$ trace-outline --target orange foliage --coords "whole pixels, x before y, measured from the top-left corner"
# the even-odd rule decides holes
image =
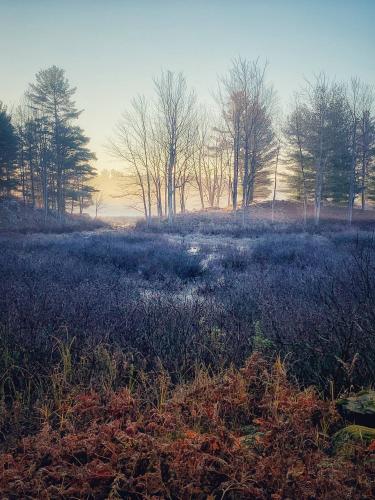
[[[255,353],[241,371],[230,370],[220,377],[210,377],[206,374],[199,374],[191,384],[175,387],[164,403],[157,407],[147,400],[140,385],[132,394],[128,389],[104,395],[91,392],[76,397],[63,427],[47,421],[37,435],[22,439],[13,451],[0,455],[0,498],[140,498],[212,498],[253,498],[266,499],[297,498],[301,499],[374,498],[375,492],[374,441],[369,448],[359,447],[352,458],[331,455],[331,441],[325,430],[336,425],[339,418],[331,404],[321,400],[313,389],[301,390],[289,382],[281,363],[270,366]]]

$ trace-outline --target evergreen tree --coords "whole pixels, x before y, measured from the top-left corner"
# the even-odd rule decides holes
[[[358,168],[357,179],[358,190],[361,200],[361,207],[364,211],[367,201],[375,202],[375,117],[371,115],[371,110],[366,106],[362,111],[358,126]]]
[[[71,129],[73,120],[77,119],[80,114],[72,98],[76,89],[71,87],[62,69],[53,66],[45,70],[41,70],[36,76],[36,83],[30,85],[27,95],[30,105],[35,115],[41,135],[43,145],[47,146],[48,154],[43,156],[42,176],[44,180],[44,191],[49,190],[43,197],[46,212],[49,205],[61,215],[65,212],[65,182],[71,168],[71,150],[74,146],[74,141],[68,146],[69,139],[73,137]]]
[[[314,199],[315,213],[315,223],[319,223],[321,204],[325,201],[337,203],[348,202],[350,171],[352,154],[350,150],[350,120],[344,85],[329,82],[323,73],[298,96],[295,106],[287,121],[286,132],[289,144],[289,162],[291,174],[288,180],[289,188],[297,198],[303,197],[305,208],[305,221],[306,219],[306,206],[309,200]]]
[[[350,118],[346,98],[344,85],[335,85],[331,94],[327,116],[327,139],[329,147],[329,153],[327,159],[323,190],[323,198],[326,200],[335,204],[347,204],[350,190],[350,171],[352,158],[351,143],[351,135]]]
[[[79,212],[82,213],[83,209],[91,204],[91,198],[92,194],[95,190],[90,184],[91,179],[96,175],[96,170],[90,163],[97,158],[87,147],[89,140],[83,133],[82,129],[76,126],[65,129],[63,137],[62,144],[65,159],[65,165],[63,183],[64,191],[64,206],[70,205],[72,212],[77,204],[79,208]]]
[[[17,165],[16,161],[17,155],[18,138],[14,127],[11,121],[11,116],[8,114],[7,109],[0,100],[0,198],[10,197],[12,191],[16,189],[18,185],[17,172]]]
[[[302,106],[296,96],[292,111],[287,119],[284,131],[288,144],[288,148],[287,161],[288,169],[287,173],[282,175],[287,182],[287,186],[286,190],[289,197],[303,203],[304,211],[304,221],[306,224],[307,218],[307,207],[309,202],[313,201],[314,197],[314,188],[315,184],[314,179],[314,159],[307,149],[307,132],[306,125],[307,119],[306,115],[307,111],[305,106]]]

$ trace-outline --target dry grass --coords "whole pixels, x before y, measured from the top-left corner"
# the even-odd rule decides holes
[[[342,453],[335,447],[334,433],[344,425],[334,407],[333,398],[343,390],[370,385],[374,375],[374,233],[327,222],[318,234],[305,234],[299,222],[271,224],[263,218],[244,226],[229,213],[191,215],[177,219],[172,228],[161,225],[150,229],[162,232],[176,232],[172,235],[158,235],[129,230],[55,236],[2,237],[0,263],[0,498],[83,498],[259,499],[368,498],[375,497],[375,443],[356,442]],[[289,377],[279,355],[289,358]]]
[[[70,214],[66,214],[63,218],[59,218],[57,214],[51,212],[46,218],[43,209],[33,209],[25,206],[17,200],[11,200],[7,201],[0,201],[0,234],[8,234],[51,233],[67,233],[77,231],[93,231],[104,227],[108,227],[108,224],[101,220],[97,219],[93,219],[86,215]]]
[[[276,202],[273,219],[272,214],[271,202],[265,202],[251,205],[246,211],[244,215],[241,209],[235,213],[229,209],[210,209],[191,212],[183,214],[177,214],[171,224],[166,220],[153,219],[152,224],[148,225],[142,220],[137,221],[135,225],[138,230],[153,233],[164,233],[179,234],[183,236],[194,234],[215,235],[222,237],[247,238],[252,238],[271,233],[276,234],[302,232],[320,233],[328,231],[340,232],[344,229],[349,229],[347,221],[347,207],[327,206],[322,207],[319,227],[315,226],[314,219],[314,209],[312,205],[308,208],[306,226],[303,220],[303,208],[300,203],[280,200]],[[375,209],[370,209],[363,211],[356,208],[353,212],[352,230],[372,230],[375,222]]]
[[[20,440],[13,450],[0,456],[0,490],[2,498],[179,498],[186,499],[243,498],[276,499],[287,498],[312,499],[373,498],[375,494],[375,471],[373,447],[358,443],[350,456],[341,457],[333,455],[330,437],[340,423],[332,403],[322,400],[312,388],[301,390],[288,380],[285,367],[279,358],[273,363],[267,362],[255,352],[242,370],[230,369],[214,377],[200,367],[191,383],[172,387],[167,373],[162,369],[150,376],[140,373],[125,387],[116,391],[88,391],[74,395],[74,387],[59,403],[59,408],[42,419],[40,433]]]

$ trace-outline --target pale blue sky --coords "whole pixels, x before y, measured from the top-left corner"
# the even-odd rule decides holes
[[[217,76],[223,74],[229,66],[231,59],[239,55],[251,59],[259,56],[269,61],[269,78],[273,81],[283,105],[287,103],[293,91],[303,83],[304,76],[308,78],[322,70],[338,79],[347,79],[354,74],[375,85],[375,0],[226,0],[187,1],[107,0],[0,0],[0,99],[11,105],[16,104],[37,71],[54,64],[64,68],[72,84],[78,87],[76,99],[79,107],[85,109],[80,122],[92,139],[91,146],[98,156],[98,166],[111,168],[116,165],[108,158],[103,147],[122,111],[136,93],[150,94],[152,90],[152,78],[163,68],[177,71],[182,70],[203,101],[210,102],[210,93],[216,86]]]

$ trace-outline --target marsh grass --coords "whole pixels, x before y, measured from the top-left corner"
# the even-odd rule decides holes
[[[34,488],[49,488],[41,471],[45,468],[58,479],[49,496],[85,497],[87,485],[99,495],[176,495],[180,487],[190,493],[230,498],[264,497],[269,490],[276,495],[302,498],[310,493],[328,499],[328,488],[337,488],[344,496],[371,493],[370,480],[361,485],[350,456],[340,470],[336,458],[330,455],[331,433],[337,422],[330,405],[341,392],[371,386],[375,380],[375,306],[375,252],[373,231],[328,228],[318,233],[302,231],[295,225],[236,238],[225,225],[216,235],[168,233],[134,230],[0,238],[0,447],[6,452],[25,444],[25,453],[2,454],[1,459],[10,487],[0,483],[6,495],[36,496]],[[354,446],[363,474],[374,474],[367,464],[368,449]],[[71,481],[66,485],[55,471],[63,466]],[[13,482],[15,470],[22,470],[22,484]],[[123,460],[131,462],[132,474],[123,466]],[[29,477],[30,461],[38,465]],[[247,366],[251,357],[256,376]],[[289,419],[299,426],[287,428]],[[324,470],[335,472],[328,478]],[[45,449],[38,445],[47,439]],[[262,456],[262,467],[255,468]]]

